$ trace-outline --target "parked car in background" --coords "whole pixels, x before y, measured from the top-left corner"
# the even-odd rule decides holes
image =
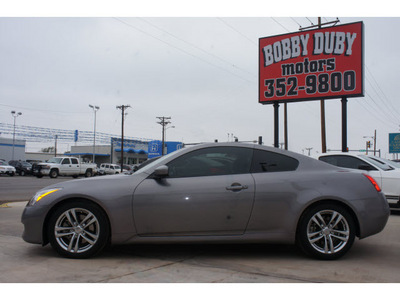
[[[44,245],[48,243],[61,255],[72,258],[86,258],[99,253],[107,244],[146,243],[234,243],[264,242],[281,243],[297,243],[304,252],[318,259],[338,259],[350,249],[356,237],[364,238],[382,231],[386,224],[390,213],[388,204],[378,185],[371,176],[341,169],[300,154],[265,146],[236,143],[214,143],[199,145],[178,150],[156,160],[131,175],[118,175],[72,181],[61,182],[38,191],[27,204],[22,215],[24,227],[23,239],[28,242]]]
[[[52,178],[56,178],[59,176],[68,176],[77,177],[80,175],[85,175],[85,177],[91,177],[97,173],[97,164],[81,163],[78,158],[74,157],[55,157],[43,163],[34,164],[33,173],[38,177],[42,177],[43,175],[47,175]]]
[[[0,162],[0,174],[6,174],[10,176],[14,176],[16,172],[16,169],[12,166],[8,164],[3,160],[1,161]]]
[[[32,164],[29,163],[25,161],[17,161],[13,160],[15,161],[10,161],[9,164],[16,168],[16,173],[20,175],[21,176],[32,174]]]
[[[124,163],[123,168],[123,169],[122,173],[127,174],[133,173],[133,166],[129,165],[125,165]]]
[[[163,156],[157,156],[159,157],[155,157],[148,159],[145,161],[139,164],[134,166],[133,171],[134,172],[135,172],[140,169],[153,162],[158,159],[162,157]]]
[[[99,169],[98,170],[98,174],[101,175],[105,175],[120,174],[121,172],[121,170],[120,165],[115,164],[103,163],[105,164],[101,164]]]
[[[391,166],[396,169],[400,169],[400,162],[398,162],[391,160],[383,158],[379,158],[377,159],[381,160]]]
[[[340,153],[334,154],[327,154],[319,156],[319,160],[339,167],[357,170],[359,170],[373,177],[378,183],[382,189],[391,207],[396,208],[400,208],[400,170],[391,165],[391,163],[386,161],[383,159],[378,157],[360,154]]]

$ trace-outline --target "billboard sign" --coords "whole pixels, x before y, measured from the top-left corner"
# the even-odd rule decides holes
[[[389,153],[400,153],[400,133],[390,133],[389,136]]]
[[[259,102],[263,104],[271,104],[275,102],[289,102],[335,98],[364,96],[363,46],[364,40],[364,27],[362,22],[348,24],[263,38],[259,38]]]

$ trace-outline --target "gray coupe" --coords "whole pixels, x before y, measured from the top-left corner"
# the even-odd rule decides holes
[[[335,259],[345,254],[351,247],[356,236],[361,239],[382,231],[387,222],[390,210],[387,202],[377,183],[370,176],[342,169],[299,154],[265,146],[236,143],[212,143],[182,149],[165,156],[145,166],[133,174],[74,180],[56,184],[40,190],[28,203],[22,215],[24,227],[23,239],[28,242],[45,245],[50,243],[55,250],[63,256],[71,258],[87,258],[100,252],[107,244],[142,243],[251,243],[296,243],[306,253],[318,259]]]

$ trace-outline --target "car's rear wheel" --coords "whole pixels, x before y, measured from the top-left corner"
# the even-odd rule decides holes
[[[339,205],[333,204],[321,204],[306,211],[299,223],[297,234],[297,241],[301,249],[307,254],[317,258],[329,260],[336,259],[344,255],[351,247],[355,238],[355,224],[353,218],[346,209]]]
[[[109,227],[107,218],[102,210],[92,203],[81,201],[74,201],[63,205],[56,210],[49,219],[48,228],[48,234],[49,240],[53,248],[60,254],[65,257],[72,258],[87,258],[98,254],[104,247],[107,243],[109,235]]]
[[[92,171],[93,170],[90,169],[86,170],[85,175],[85,177],[92,177],[93,175]]]

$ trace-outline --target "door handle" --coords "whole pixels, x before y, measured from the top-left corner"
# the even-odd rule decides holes
[[[238,183],[234,183],[230,186],[226,187],[226,190],[233,191],[239,191],[244,189],[248,189],[248,186],[246,185],[242,185]]]

